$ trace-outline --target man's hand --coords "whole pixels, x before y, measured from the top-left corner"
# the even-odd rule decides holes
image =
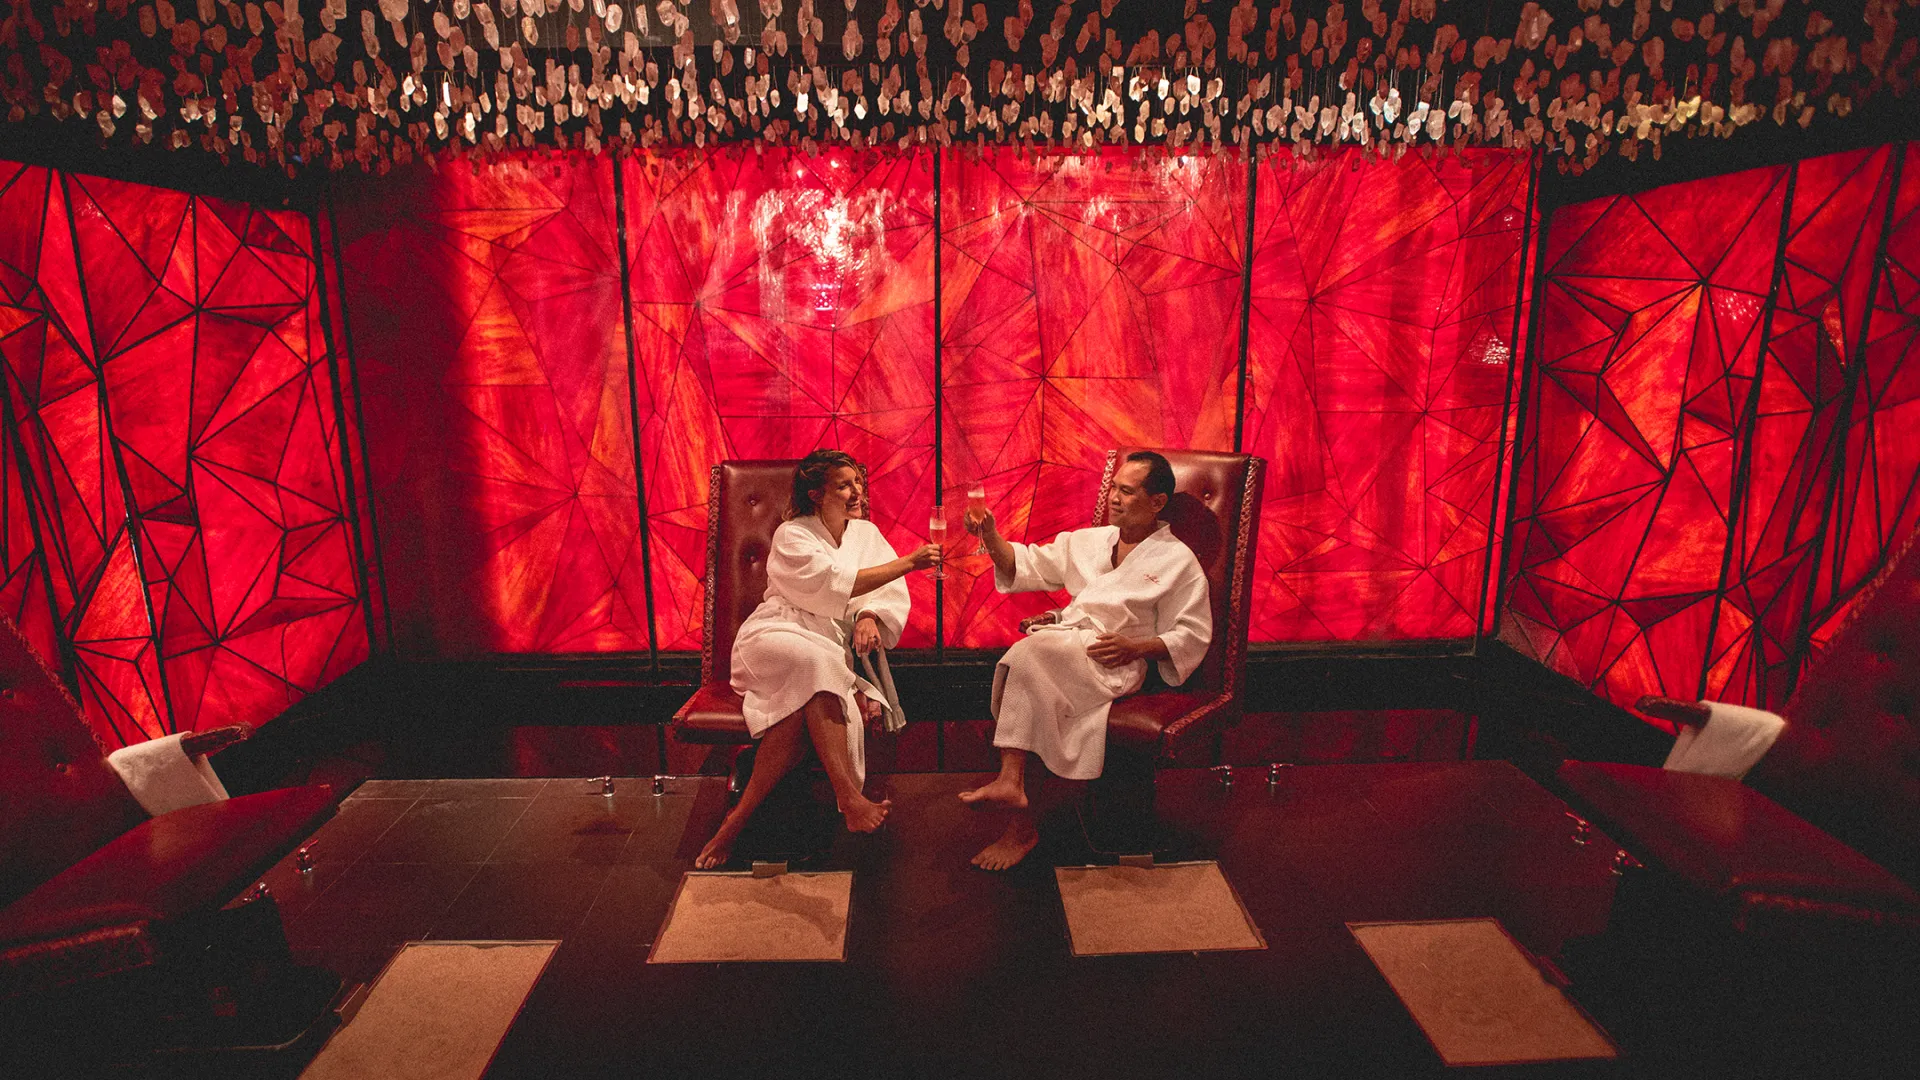
[[[868,613],[864,613],[856,618],[853,635],[853,649],[859,656],[865,656],[881,645],[881,638],[877,616]]]
[[[995,521],[991,511],[987,510],[981,512],[981,517],[977,521],[970,512],[963,517],[963,526],[968,533],[984,539],[989,536],[996,534]]]
[[[1685,702],[1654,695],[1646,695],[1635,703],[1635,710],[1652,717],[1681,725],[1700,727],[1705,725],[1711,714],[1707,706],[1696,702]]]
[[[1053,624],[1059,622],[1060,614],[1059,610],[1051,610],[1021,619],[1018,625],[1021,634],[1029,633],[1038,626]]]
[[[245,740],[252,735],[251,725],[240,723],[225,727],[187,734],[181,741],[181,750],[189,757],[210,755]]]
[[[1109,633],[1100,635],[1087,649],[1088,655],[1097,662],[1107,667],[1119,667],[1143,657],[1146,653],[1148,642]]]

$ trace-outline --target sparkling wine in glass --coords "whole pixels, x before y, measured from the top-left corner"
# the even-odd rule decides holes
[[[983,521],[987,511],[986,489],[983,483],[975,482],[966,489],[967,507],[966,519],[970,526],[976,526]],[[977,554],[987,552],[983,539],[978,546]]]
[[[928,537],[931,543],[944,549],[948,526],[944,513],[944,507],[935,505],[932,509],[932,515],[929,522]],[[932,580],[945,580],[943,563],[938,563],[929,575]]]

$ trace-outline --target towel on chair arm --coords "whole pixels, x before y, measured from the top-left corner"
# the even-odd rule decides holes
[[[1716,776],[1740,780],[1765,756],[1785,726],[1784,718],[1764,710],[1715,702],[1701,702],[1709,708],[1709,720],[1698,728],[1683,725],[1663,766],[1666,770]]]
[[[180,745],[186,734],[180,733],[122,748],[110,754],[107,760],[145,811],[154,818],[178,809],[229,799],[228,793],[204,756],[189,758]]]

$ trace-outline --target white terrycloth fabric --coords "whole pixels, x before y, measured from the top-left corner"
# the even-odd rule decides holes
[[[1664,764],[1667,770],[1742,779],[1764,756],[1774,743],[1785,725],[1784,719],[1777,714],[1763,710],[1714,702],[1702,702],[1711,711],[1708,721],[1698,728],[1683,725]]]
[[[111,753],[106,759],[145,811],[156,817],[174,810],[228,799],[228,794],[204,755],[188,758],[181,745],[185,734],[176,734],[122,748]]]
[[[731,686],[744,700],[743,714],[750,734],[757,739],[776,723],[803,707],[816,693],[827,692],[841,698],[846,717],[847,745],[856,776],[864,780],[864,723],[854,697],[856,690],[877,702],[886,701],[883,692],[854,673],[848,658],[854,617],[867,612],[878,617],[882,647],[895,647],[906,624],[911,602],[904,577],[856,597],[851,592],[858,571],[892,561],[897,555],[876,526],[864,519],[849,520],[838,545],[816,515],[786,521],[775,531],[767,562],[768,586],[763,601],[738,630],[732,654]]]
[[[1064,532],[1045,545],[1011,544],[1016,563],[1011,576],[996,572],[996,587],[1003,592],[1067,589],[1073,598],[1055,623],[1041,626],[1007,652],[996,667],[993,700],[995,747],[1033,751],[1054,774],[1070,779],[1092,779],[1103,771],[1106,725],[1112,699],[1137,691],[1146,677],[1144,660],[1111,669],[1087,657],[1085,649],[1104,632],[1138,638],[1158,637],[1168,648],[1169,660],[1158,661],[1160,674],[1169,686],[1181,685],[1206,656],[1212,632],[1208,582],[1194,553],[1162,522],[1116,567],[1113,563],[1119,528],[1106,526]]]

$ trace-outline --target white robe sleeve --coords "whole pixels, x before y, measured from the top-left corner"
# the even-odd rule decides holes
[[[1014,553],[1014,573],[1010,576],[1003,574],[996,564],[995,583],[997,590],[1003,593],[1042,591],[1055,591],[1066,588],[1067,571],[1071,561],[1070,542],[1072,531],[1059,533],[1049,544],[1035,545],[1008,541]]]
[[[1207,579],[1196,562],[1189,558],[1170,588],[1158,601],[1155,611],[1155,634],[1168,649],[1170,659],[1160,661],[1158,666],[1162,679],[1170,686],[1178,686],[1188,678],[1206,656],[1212,637],[1210,594]]]
[[[833,549],[806,525],[790,521],[781,525],[775,532],[767,566],[769,585],[796,606],[810,613],[830,619],[844,619],[857,571],[853,559],[845,557],[849,553]]]
[[[911,605],[908,583],[905,575],[864,594],[850,597],[843,617],[851,620],[863,613],[872,613],[879,620],[882,648],[892,649],[896,646],[906,625]],[[849,536],[853,536],[852,530],[859,525],[862,539],[860,544],[858,561],[862,569],[884,564],[896,558],[897,554],[879,530],[867,522],[849,522]]]

